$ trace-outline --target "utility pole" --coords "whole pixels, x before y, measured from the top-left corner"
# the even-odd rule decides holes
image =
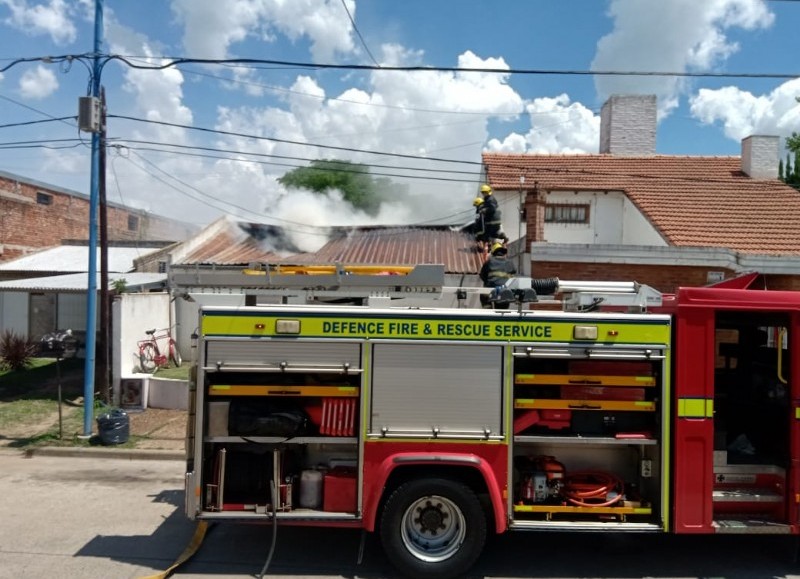
[[[84,422],[83,437],[91,437],[94,401],[97,312],[97,257],[98,213],[100,162],[100,131],[98,125],[92,132],[91,174],[90,180],[89,242],[87,299],[84,389]],[[92,103],[99,103],[100,81],[102,67],[100,57],[103,40],[103,0],[95,0],[94,43],[91,88]]]
[[[100,313],[99,342],[101,347],[99,363],[100,374],[97,382],[102,394],[103,399],[106,404],[112,404],[110,372],[111,366],[110,362],[111,330],[108,278],[109,271],[108,256],[108,225],[106,191],[106,104],[104,87],[100,86],[100,140],[99,163],[99,212],[100,266]]]
[[[527,236],[523,237],[523,230],[528,231],[522,227],[526,219],[525,202],[525,192],[524,188],[525,182],[525,175],[521,174],[519,178],[520,186],[518,221],[518,252],[517,250],[518,260],[517,269],[518,275],[523,275],[523,257],[527,251]]]

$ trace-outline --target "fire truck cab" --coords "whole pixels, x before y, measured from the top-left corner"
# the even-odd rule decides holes
[[[509,288],[518,303],[509,310],[327,305],[204,306],[200,308],[186,479],[186,512],[190,518],[357,528],[378,533],[389,560],[407,576],[447,578],[465,573],[480,555],[488,534],[510,531],[553,531],[688,533],[798,533],[800,381],[800,295],[796,293],[720,287],[682,289],[674,296],[662,296],[638,284],[557,282]],[[521,297],[534,293],[547,309],[532,309]],[[551,308],[556,294],[569,306],[566,312]]]

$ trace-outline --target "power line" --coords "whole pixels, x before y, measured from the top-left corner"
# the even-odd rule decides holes
[[[380,68],[380,65],[377,60],[373,56],[355,22],[346,4],[346,0],[341,0],[342,5],[353,27],[353,28],[361,42],[363,47],[374,64]]]
[[[248,159],[244,159],[233,157],[219,156],[207,154],[178,152],[165,149],[152,148],[148,147],[130,147],[131,150],[158,152],[189,157],[224,160],[228,161],[253,163],[270,166],[285,167],[293,169],[304,168],[309,170],[322,172],[333,170],[339,173],[350,173],[359,174],[364,172],[354,169],[342,168],[332,169],[312,167],[305,165]],[[440,177],[419,175],[410,175],[387,173],[383,173],[370,171],[368,174],[374,177],[390,177],[431,181],[458,183],[469,183],[473,184],[477,183],[477,179],[461,179]],[[474,173],[475,177],[479,177],[479,173]]]
[[[73,128],[77,128],[77,124],[73,123],[69,123],[65,121],[69,120],[76,120],[77,116],[76,115],[58,118],[54,117],[50,114],[30,106],[4,95],[0,94],[0,99],[4,100],[11,103],[31,111],[41,115],[47,117],[48,121],[41,121],[39,122],[59,121]],[[0,128],[4,128],[6,126],[16,126],[14,125],[3,125],[5,126],[0,126]],[[34,124],[33,121],[27,124]]]
[[[375,151],[346,147],[310,143],[242,133],[212,129],[162,121],[158,121],[123,115],[111,115],[107,117],[172,127],[214,134],[218,134],[258,140],[310,147],[316,147],[322,149],[391,157],[418,160],[481,166],[480,162],[432,157],[427,157],[416,155]]]
[[[133,68],[142,69],[161,70],[183,64],[192,63],[210,65],[232,64],[249,65],[265,64],[276,66],[318,70],[352,70],[398,72],[428,72],[477,73],[512,75],[555,75],[578,76],[617,76],[699,78],[742,78],[765,79],[792,79],[800,77],[800,72],[788,73],[715,72],[685,71],[636,71],[569,69],[541,69],[473,67],[407,66],[384,66],[349,64],[316,63],[249,58],[229,59],[203,59],[167,56],[155,57],[166,61],[160,64],[139,65],[122,55],[108,55],[108,60],[118,60]]]
[[[28,121],[16,123],[12,123],[0,125],[0,129],[40,124],[59,121],[72,120],[77,118],[74,116],[66,116],[68,117],[52,118],[32,121]],[[1,94],[0,98],[4,98]]]
[[[28,149],[40,148],[53,150],[75,148],[87,145],[81,138],[64,138],[62,139],[45,139],[21,141],[14,141],[0,142],[0,149],[5,150]]]
[[[108,139],[110,148],[148,151],[193,157],[291,167],[307,167],[307,165],[298,165],[277,163],[199,153],[189,153],[175,149],[183,149],[260,157],[302,161],[319,161],[319,159],[243,151],[239,150],[176,144],[153,141],[122,138]],[[622,172],[550,167],[522,167],[512,162],[493,162],[492,166],[524,173],[527,177],[535,173],[557,175],[613,177],[649,180],[665,180],[675,182],[702,183],[719,183],[730,184],[730,179],[716,179],[700,176],[695,177],[645,174],[632,172]],[[0,149],[31,148],[36,146],[46,148],[72,148],[86,144],[82,140],[70,146],[58,147],[47,147],[47,143],[70,142],[78,139],[54,139],[49,140],[0,143]],[[424,172],[481,176],[481,171],[476,172],[456,170],[384,165],[361,163],[362,166]],[[479,179],[453,179],[407,175],[398,175],[370,172],[370,176],[393,176],[401,178],[412,178],[463,183],[478,183]],[[153,145],[155,147],[132,147],[126,143]],[[559,155],[539,155],[531,154],[530,158],[545,157],[559,157]],[[347,172],[360,172],[356,170],[344,167],[336,171]],[[574,155],[576,158],[597,156],[596,154]],[[483,162],[468,162],[482,167]],[[505,154],[489,152],[492,156]],[[697,158],[711,158],[701,155]]]
[[[291,227],[280,226],[285,230],[305,234],[315,235],[325,237],[331,237],[328,231],[332,226],[319,226],[309,225],[257,212],[228,201],[224,203],[237,209],[256,216],[261,219],[265,219],[295,226]],[[234,215],[229,211],[221,208],[176,187],[150,171],[134,162],[129,158],[124,158],[132,165],[168,187],[179,193],[227,215]],[[141,155],[132,152],[141,160],[161,173],[202,196],[207,198],[216,203],[220,203],[220,200],[188,184],[165,171]],[[445,216],[417,224],[422,225],[460,216],[465,213],[472,213],[471,208],[449,216]],[[386,235],[400,235],[396,234],[386,233]]]
[[[118,137],[113,139],[114,145],[126,146],[126,142],[141,145],[148,145],[203,151],[217,153],[225,153],[233,155],[245,155],[255,157],[279,159],[293,161],[314,162],[320,160],[315,158],[252,152],[235,149],[228,149],[190,145],[184,145],[154,141]],[[419,172],[467,175],[476,176],[480,172],[449,169],[442,169],[419,167],[385,165],[370,163],[357,163],[368,168],[415,171]],[[353,169],[347,169],[345,162],[342,162],[343,167],[337,170],[344,172],[360,172]],[[186,154],[179,151],[164,149],[156,149],[162,151],[177,154]],[[235,157],[210,157],[214,158],[222,158],[230,160],[242,160]],[[267,163],[283,166],[297,167],[298,165]],[[371,172],[370,175],[387,176],[394,176]],[[192,156],[203,156],[197,153]],[[251,160],[245,160],[249,162],[256,162]],[[467,182],[474,182],[473,179]],[[338,162],[334,160],[330,162]]]

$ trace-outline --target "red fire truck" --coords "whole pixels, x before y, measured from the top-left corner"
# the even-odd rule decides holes
[[[800,292],[753,289],[754,275],[708,287],[684,288],[665,296],[637,284],[514,280],[503,298],[513,301],[509,309],[303,305],[201,306],[186,477],[186,513],[193,519],[356,528],[378,533],[389,560],[408,577],[448,578],[465,573],[479,557],[488,535],[516,531],[800,534]],[[412,283],[413,274],[370,276],[378,297],[436,293],[436,284]],[[322,302],[356,282],[336,271],[333,285],[306,274],[295,282]],[[235,285],[291,294],[288,276],[271,276],[266,280],[237,281]],[[214,285],[195,272],[184,274],[194,287]]]

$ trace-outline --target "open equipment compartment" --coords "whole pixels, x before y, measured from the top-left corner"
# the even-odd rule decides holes
[[[513,354],[513,423],[514,432],[512,456],[513,484],[511,513],[516,527],[540,527],[559,526],[578,530],[595,526],[656,529],[663,525],[665,483],[663,479],[665,443],[663,424],[664,376],[666,358],[664,349],[628,347],[625,352],[604,347],[560,349],[542,347],[515,347]]]
[[[247,337],[206,338],[200,356],[196,410],[204,415],[197,423],[203,430],[198,433],[201,482],[200,511],[203,517],[246,518],[274,514],[280,518],[356,518],[358,514],[358,477],[360,406],[362,383],[362,349],[359,342],[315,340],[264,336],[255,338]],[[343,496],[351,499],[325,501],[324,487],[326,480]]]

